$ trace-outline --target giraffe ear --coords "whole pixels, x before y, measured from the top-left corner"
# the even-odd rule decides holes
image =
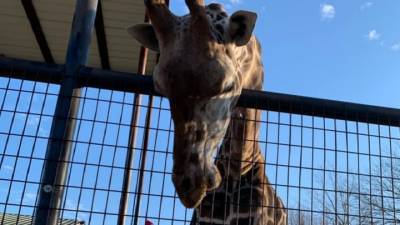
[[[235,12],[230,18],[230,21],[228,30],[232,41],[238,46],[242,46],[247,44],[251,37],[255,24],[257,18],[257,14],[252,12],[246,11],[241,11],[243,10]]]
[[[159,52],[159,47],[158,42],[153,26],[150,24],[138,24],[133,26],[132,26],[127,29],[128,33],[134,38],[141,44],[145,47],[154,51]]]

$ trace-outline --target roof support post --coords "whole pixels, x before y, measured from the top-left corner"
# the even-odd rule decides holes
[[[64,77],[61,83],[60,90],[56,106],[55,115],[53,121],[42,174],[39,199],[36,209],[35,222],[36,225],[56,225],[58,219],[64,191],[68,166],[70,159],[72,143],[76,121],[72,118],[76,118],[79,108],[80,89],[79,86],[79,70],[87,61],[89,48],[97,10],[98,0],[77,0],[71,30],[66,58],[65,73]]]

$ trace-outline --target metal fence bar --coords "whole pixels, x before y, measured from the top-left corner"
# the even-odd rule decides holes
[[[277,111],[302,115],[315,116],[345,120],[349,120],[367,123],[377,123],[383,125],[392,125],[396,126],[400,125],[400,110],[398,109],[337,101],[270,92],[247,90],[243,90],[238,102],[238,106],[243,107],[248,107],[273,111]],[[151,76],[145,76],[129,73],[110,71],[85,67],[82,67],[78,76],[78,81],[80,85],[86,85],[92,87],[139,93],[148,95],[161,96],[154,89]],[[15,78],[20,78],[57,83],[61,76],[60,65],[49,65],[42,63],[37,63],[24,60],[9,59],[0,57],[0,76]],[[24,71],[23,76],[14,71]],[[38,71],[41,76],[37,76]]]
[[[134,158],[133,157],[135,150],[137,131],[137,125],[139,121],[140,111],[141,98],[140,94],[136,93],[134,99],[133,107],[134,105],[134,111],[131,117],[131,124],[129,136],[129,142],[126,157],[124,174],[122,188],[121,193],[122,191],[120,202],[118,220],[117,225],[126,225],[126,216],[129,206],[129,191],[132,178],[131,174],[132,174],[131,168],[132,168]],[[141,47],[138,65],[138,74],[145,75],[146,66],[147,66],[148,49]]]
[[[76,117],[79,107],[80,88],[77,84],[77,79],[80,67],[86,63],[95,19],[98,0],[77,0],[75,8],[75,12],[72,25],[67,53],[65,69],[65,75],[61,83],[60,93],[57,102],[54,119],[51,130],[49,143],[46,154],[46,158],[42,175],[39,202],[37,206],[35,220],[35,225],[56,225],[58,218],[64,189],[64,185],[67,173],[68,161],[70,157],[75,121],[72,117]]]
[[[142,149],[140,163],[140,168],[138,177],[138,181],[136,195],[136,202],[134,216],[134,220],[133,225],[138,225],[138,222],[140,210],[141,199],[143,188],[143,182],[146,163],[147,156],[147,152],[149,141],[149,129],[151,121],[152,111],[151,106],[152,108],[153,102],[153,96],[149,96],[148,108],[146,113],[144,137],[143,138]]]

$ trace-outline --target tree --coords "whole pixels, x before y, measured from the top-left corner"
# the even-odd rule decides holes
[[[370,194],[361,195],[359,200],[369,207],[363,209],[371,215],[365,218],[369,224],[385,225],[400,224],[400,161],[399,154],[393,154],[397,156],[390,157],[390,160],[381,161],[380,165],[377,165],[373,168],[374,174],[378,174],[377,178],[371,180],[371,188],[365,186],[363,192],[365,193],[370,192]]]
[[[331,183],[333,187],[330,191],[324,191],[322,198],[318,199],[323,207],[323,218],[320,218],[321,221],[320,225],[344,225],[359,224],[359,218],[353,215],[354,211],[354,206],[358,205],[357,190],[357,184],[351,179],[346,180],[339,178],[336,176],[328,176],[324,179],[328,179],[329,183]]]
[[[336,196],[332,196],[329,192],[325,192],[324,217],[325,225],[333,224],[338,225],[363,224],[384,225],[400,224],[400,158],[392,155],[387,161],[380,158],[379,162],[372,166],[371,170],[373,175],[366,180],[360,182],[349,179],[347,183],[345,180],[337,179],[334,192]]]
[[[370,161],[363,162],[371,171],[371,175],[356,174],[333,171],[323,171],[325,177],[316,177],[316,183],[323,184],[322,189],[314,190],[313,195],[308,197],[317,203],[310,210],[314,213],[304,213],[304,211],[294,210],[289,211],[289,225],[321,225],[362,225],[366,224],[371,225],[400,225],[400,144],[391,148],[390,156],[373,157]],[[302,201],[298,208],[304,209],[307,203]]]
[[[304,215],[306,214],[302,211],[298,210],[290,210],[289,213],[289,217],[288,221],[289,225],[309,225],[311,222],[310,216]]]

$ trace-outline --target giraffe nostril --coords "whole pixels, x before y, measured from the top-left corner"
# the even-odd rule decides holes
[[[198,164],[200,162],[199,158],[199,154],[193,153],[190,155],[190,159],[189,159],[191,163]]]
[[[199,141],[203,139],[204,137],[204,132],[201,130],[197,130],[196,129],[195,134],[196,141]]]
[[[215,184],[215,180],[214,176],[210,176],[208,177],[208,181],[207,181],[209,186],[215,186],[214,182]]]
[[[191,183],[190,178],[186,177],[182,180],[181,188],[185,191],[189,191],[191,188]]]
[[[220,185],[221,181],[221,176],[219,171],[215,166],[213,169],[214,172],[209,174],[207,178],[207,187],[208,191],[210,191],[216,188]]]

